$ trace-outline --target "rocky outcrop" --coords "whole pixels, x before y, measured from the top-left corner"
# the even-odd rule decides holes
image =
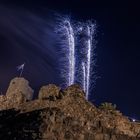
[[[52,84],[48,84],[50,85],[44,86],[42,87],[39,92],[38,98],[43,100],[45,99],[49,99],[52,100],[50,99],[55,100],[59,97],[59,95],[61,88],[56,86],[57,85]]]
[[[26,79],[22,78],[19,78],[17,77],[12,80],[11,81],[8,89],[6,94],[7,96],[7,97],[11,98],[11,96],[13,96],[17,95],[18,98],[19,94],[23,95],[26,99],[27,100],[32,100],[33,96],[33,91],[29,85],[29,83]]]
[[[47,140],[140,140],[140,123],[132,122],[126,117],[122,115],[119,111],[115,110],[108,110],[100,109],[96,107],[85,99],[84,93],[82,89],[77,85],[73,85],[63,90],[58,87],[54,85],[49,85],[47,86],[43,86],[40,90],[38,99],[31,101],[26,100],[22,102],[15,107],[11,106],[8,106],[7,109],[1,108],[0,115],[0,139],[7,140],[38,140],[42,139]],[[4,96],[0,96],[0,105],[8,100],[12,100],[6,96],[10,95],[14,95],[10,91],[10,89],[8,95]],[[15,94],[18,95],[20,96],[20,91]]]
[[[27,101],[32,100],[33,95],[33,91],[31,87],[30,88],[29,83],[26,79],[22,78],[13,78],[15,79],[11,80],[8,90],[7,89],[6,95],[1,95],[0,98],[0,110],[2,110],[10,108],[16,108],[21,104],[25,103]]]

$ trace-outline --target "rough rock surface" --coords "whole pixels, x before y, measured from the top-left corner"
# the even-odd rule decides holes
[[[50,85],[44,86],[42,87],[39,92],[39,99],[49,99],[56,100],[57,98],[58,96],[59,98],[59,95],[61,88],[56,86],[57,85],[52,84],[48,84]]]
[[[9,96],[17,95],[17,97],[20,93],[21,94],[28,100],[32,100],[33,96],[33,90],[32,90],[30,86],[29,88],[29,83],[26,79],[22,78],[19,78],[17,77],[12,80],[11,81],[8,89],[6,95]]]
[[[1,95],[0,98],[0,110],[2,110],[10,108],[16,108],[21,104],[22,104],[27,101],[30,100],[32,100],[33,95],[33,91],[31,87],[30,88],[29,83],[26,79],[22,78],[16,78],[18,77],[14,78],[15,79],[11,80],[10,84],[6,93],[6,95]]]
[[[132,122],[126,117],[122,115],[119,111],[115,110],[108,110],[100,109],[96,107],[85,99],[84,94],[81,88],[77,85],[73,85],[62,91],[60,88],[54,85],[49,85],[41,88],[39,95],[39,99],[34,100],[30,101],[25,100],[25,101],[19,104],[13,105],[5,107],[1,106],[3,102],[11,99],[6,96],[0,96],[0,139],[5,140],[65,140],[140,140],[140,123]],[[12,93],[12,89],[8,94],[8,95]],[[43,88],[43,93],[41,92]],[[52,101],[52,96],[54,97]],[[15,102],[12,103],[15,104]]]

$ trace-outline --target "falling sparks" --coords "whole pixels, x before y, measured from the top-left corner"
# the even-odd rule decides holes
[[[68,42],[68,51],[69,49],[68,53],[69,52],[68,56],[69,64],[69,71],[68,74],[69,72],[68,80],[69,78],[68,82],[69,81],[68,85],[70,85],[74,84],[75,72],[75,45],[74,32],[72,27],[70,21],[66,20],[65,23],[65,25],[64,25],[66,29],[66,34]]]
[[[93,37],[95,30],[94,26],[95,27],[93,24],[89,24],[88,26],[87,24],[86,31],[87,37],[86,46],[87,50],[86,63],[86,67],[85,65],[86,69],[86,75],[84,74],[82,74],[86,76],[85,77],[84,79],[86,80],[86,90],[85,88],[86,96],[87,100],[89,97],[90,88],[91,80],[90,82],[92,74],[91,68],[93,64],[92,62],[93,60],[92,61],[93,55],[91,55],[95,52],[93,52],[94,50],[94,46],[95,48],[93,41],[93,39],[94,35]]]
[[[75,37],[73,28],[71,24],[70,19],[63,19],[62,22],[59,23],[59,28],[58,26],[57,31],[62,38],[62,40],[60,40],[61,44],[61,51],[63,51],[64,57],[62,55],[62,62],[60,63],[63,63],[62,74],[61,74],[64,78],[66,82],[64,85],[69,86],[75,83]]]
[[[61,47],[62,47],[61,51],[63,51],[64,55],[63,57],[62,55],[63,60],[64,64],[63,62],[62,74],[61,74],[64,78],[66,82],[64,85],[69,86],[73,84],[77,81],[81,81],[80,82],[86,94],[86,99],[88,100],[90,94],[91,80],[92,75],[93,71],[92,72],[93,68],[92,68],[94,63],[93,61],[93,57],[95,45],[94,38],[95,31],[95,27],[96,25],[91,22],[81,23],[80,22],[80,26],[78,26],[75,24],[73,25],[70,21],[69,19],[63,19],[61,23],[60,22],[59,27],[57,30],[59,33],[61,38],[60,43],[61,41]],[[76,47],[79,47],[79,50],[82,45],[81,51],[82,50],[83,50],[82,53],[76,52]],[[76,74],[76,69],[81,75],[80,79]],[[76,61],[77,61],[77,58],[82,60],[78,60],[78,64]],[[79,70],[80,66],[82,68]],[[78,41],[81,40],[83,41]],[[77,79],[79,78],[80,80]]]
[[[85,62],[82,62],[82,67],[83,79],[83,83],[82,81],[83,85],[82,83],[83,89],[85,92],[86,90],[86,67],[84,66],[86,66]]]

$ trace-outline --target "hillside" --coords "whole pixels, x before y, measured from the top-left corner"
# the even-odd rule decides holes
[[[33,94],[33,89],[29,86],[29,82],[23,78],[14,78],[10,83],[9,87],[6,94],[0,96],[0,140],[41,140],[39,139],[48,140],[140,140],[140,124],[135,122],[131,122],[128,118],[122,115],[118,110],[112,109],[102,108],[98,108],[86,100],[83,90],[77,85],[73,85],[63,90],[55,85],[51,84],[41,88],[38,95],[38,99],[32,100]]]

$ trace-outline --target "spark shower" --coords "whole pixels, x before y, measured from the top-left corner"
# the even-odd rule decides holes
[[[95,47],[96,45],[95,40],[96,24],[91,22],[92,21],[88,21],[84,23],[76,22],[73,23],[69,18],[61,18],[58,27],[57,26],[56,31],[60,37],[59,44],[61,47],[60,52],[61,50],[62,55],[61,62],[60,61],[61,67],[61,76],[64,80],[64,85],[67,86],[77,83],[81,85],[86,94],[86,98],[88,99],[90,94],[90,90],[92,85],[95,81],[92,77],[94,74],[95,58],[94,60]]]

